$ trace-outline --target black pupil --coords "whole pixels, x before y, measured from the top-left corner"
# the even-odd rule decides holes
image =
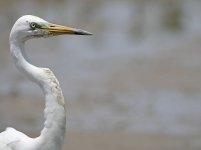
[[[35,29],[36,25],[35,23],[31,23],[31,28],[34,29]]]

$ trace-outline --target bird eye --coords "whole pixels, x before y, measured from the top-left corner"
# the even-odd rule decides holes
[[[36,23],[35,22],[31,22],[30,25],[31,28],[34,29],[36,28]]]

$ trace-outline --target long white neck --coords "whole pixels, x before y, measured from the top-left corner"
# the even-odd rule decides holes
[[[10,39],[10,48],[11,54],[14,60],[14,62],[17,68],[31,80],[37,84],[41,87],[45,95],[45,105],[46,105],[44,113],[45,115],[45,121],[43,130],[41,132],[40,136],[36,138],[36,142],[35,145],[38,145],[38,149],[43,150],[60,150],[64,139],[65,134],[66,122],[66,116],[64,100],[60,86],[58,81],[50,69],[46,68],[40,68],[33,65],[28,61],[25,54],[24,41],[18,41],[15,39]]]

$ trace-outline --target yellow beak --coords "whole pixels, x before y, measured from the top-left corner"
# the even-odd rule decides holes
[[[92,35],[92,33],[90,33],[90,32],[79,29],[69,27],[55,24],[51,24],[51,23],[46,26],[41,29],[43,29],[51,33],[56,35],[65,34],[69,34],[84,35]]]

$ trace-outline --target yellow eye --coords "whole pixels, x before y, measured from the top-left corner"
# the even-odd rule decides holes
[[[36,24],[35,22],[31,22],[30,25],[31,28],[34,29],[35,29],[37,25]]]

